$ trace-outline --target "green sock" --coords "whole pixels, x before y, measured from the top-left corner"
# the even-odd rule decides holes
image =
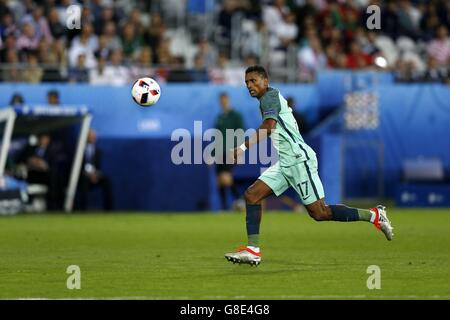
[[[259,246],[259,234],[250,234],[252,235],[248,235],[248,246],[260,247]]]
[[[359,219],[361,221],[369,221],[369,223],[372,216],[372,212],[370,210],[360,209],[357,208]]]

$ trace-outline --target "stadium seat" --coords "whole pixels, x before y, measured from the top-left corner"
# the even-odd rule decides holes
[[[46,196],[48,189],[46,185],[38,184],[30,184],[27,188],[27,193],[29,197],[29,202],[25,207],[27,212],[42,212],[46,210],[47,206],[46,200]]]
[[[397,39],[396,44],[398,48],[401,52],[413,52],[417,53],[418,51],[418,49],[416,44],[411,38],[404,36],[402,36]]]
[[[378,36],[375,41],[375,43],[376,47],[380,50],[388,62],[388,66],[389,64],[391,66],[395,64],[397,60],[399,55],[398,50],[395,44],[392,39],[386,36]]]

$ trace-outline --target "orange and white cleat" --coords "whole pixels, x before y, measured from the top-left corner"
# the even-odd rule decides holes
[[[249,246],[247,247],[242,247],[238,248],[238,251],[231,253],[227,253],[225,254],[225,258],[229,261],[235,263],[244,264],[248,264],[252,266],[257,266],[260,264],[261,260],[261,253],[259,249],[260,248],[254,247]]]
[[[378,205],[377,207],[370,209],[374,214],[373,221],[371,219],[371,221],[377,229],[382,231],[388,240],[391,241],[394,235],[393,230],[393,228],[388,218],[387,217],[386,209],[383,205]]]

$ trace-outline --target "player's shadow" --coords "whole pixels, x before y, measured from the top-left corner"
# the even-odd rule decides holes
[[[303,272],[301,273],[309,272],[313,272],[334,271],[340,268],[345,268],[345,263],[287,263],[281,260],[272,260],[264,264],[271,268],[268,270],[264,268],[264,266],[253,267],[249,265],[235,265],[236,268],[233,268],[231,273],[223,274],[228,275],[230,274],[235,275],[236,269],[241,270],[244,272],[248,272],[248,276],[259,276],[262,274],[279,274],[294,273]],[[278,270],[277,265],[281,266]],[[290,268],[285,268],[288,266]],[[255,268],[257,268],[256,273]]]

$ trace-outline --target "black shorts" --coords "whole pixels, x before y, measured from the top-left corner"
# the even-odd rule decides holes
[[[230,174],[234,165],[232,164],[216,164],[216,172],[219,173],[226,172],[230,172]]]

